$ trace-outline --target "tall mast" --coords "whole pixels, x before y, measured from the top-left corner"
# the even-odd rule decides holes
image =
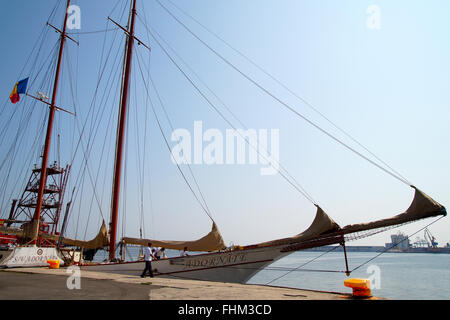
[[[136,13],[136,0],[132,0],[131,21],[129,25],[128,36],[126,47],[126,54],[125,65],[123,73],[123,79],[122,90],[119,114],[119,121],[118,125],[117,138],[115,162],[114,177],[112,195],[110,233],[110,244],[109,259],[112,260],[115,258],[115,253],[117,233],[118,212],[121,180],[121,173],[123,158],[124,135],[126,123],[126,118],[128,103],[128,94],[130,83],[130,79],[132,59],[134,40],[135,19]]]
[[[37,222],[37,235],[39,232],[39,223],[41,214],[41,210],[43,199],[44,189],[46,184],[47,176],[47,171],[48,159],[50,147],[54,117],[56,109],[56,100],[61,68],[65,41],[66,35],[66,29],[68,17],[68,10],[70,6],[70,0],[67,0],[67,4],[64,21],[63,28],[61,34],[59,53],[55,77],[48,121],[47,131],[46,136],[43,156],[42,159],[42,163],[40,179],[38,193],[37,202],[35,212],[33,219]]]

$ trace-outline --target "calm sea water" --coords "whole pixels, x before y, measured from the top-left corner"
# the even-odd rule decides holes
[[[450,300],[450,254],[424,254],[402,253],[385,253],[351,273],[351,278],[371,278],[372,284],[372,295],[397,300]],[[280,286],[304,289],[351,293],[351,289],[344,286],[344,281],[348,277],[343,273],[334,271],[345,271],[345,260],[342,252],[330,252],[317,259],[323,252],[303,252],[299,251],[281,259],[255,275],[248,283],[253,284],[269,284],[275,286]],[[376,256],[378,253],[368,252],[348,252],[349,269],[352,270]],[[100,252],[95,257],[95,261],[103,261],[107,255]],[[128,249],[129,256],[135,257],[138,249],[134,247]],[[174,257],[179,255],[179,251],[167,250],[168,257]],[[300,270],[289,272],[289,271],[304,265]],[[270,282],[282,276],[278,281]]]
[[[360,268],[351,274],[350,278],[374,278],[372,282],[373,286],[372,294],[376,296],[399,300],[411,299],[418,300],[450,300],[450,254],[424,254],[402,253],[385,253]],[[344,286],[344,281],[347,277],[345,273],[302,271],[292,271],[286,275],[287,271],[273,270],[277,268],[292,270],[321,255],[321,252],[296,252],[271,265],[271,266],[255,275],[249,282],[253,284],[265,284],[285,274],[285,276],[271,283],[271,285],[308,289],[351,293],[351,289]],[[345,260],[342,252],[332,252],[304,266],[303,269],[341,271],[345,271]],[[352,270],[377,255],[378,253],[348,252],[349,269]]]

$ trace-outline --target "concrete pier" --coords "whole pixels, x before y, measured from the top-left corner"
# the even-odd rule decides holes
[[[77,284],[67,269],[30,268],[0,270],[0,300],[347,300],[351,299],[351,293],[338,293],[306,290],[278,287],[272,287],[261,285],[248,285],[164,278],[157,277],[153,278],[83,271],[79,281],[80,288],[69,289]]]

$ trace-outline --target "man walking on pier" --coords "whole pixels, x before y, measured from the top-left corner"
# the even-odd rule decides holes
[[[144,250],[145,268],[141,276],[143,279],[146,275],[147,271],[149,271],[151,279],[152,277],[153,279],[153,275],[151,263],[152,259],[154,259],[151,248],[152,244],[150,243],[148,243],[148,248],[147,246]]]

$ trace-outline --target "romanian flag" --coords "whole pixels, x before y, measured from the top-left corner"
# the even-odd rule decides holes
[[[25,94],[26,92],[27,87],[29,78],[27,78],[25,79],[20,81],[16,83],[14,88],[10,96],[10,99],[13,104],[15,104],[19,102],[20,100],[20,94]]]

